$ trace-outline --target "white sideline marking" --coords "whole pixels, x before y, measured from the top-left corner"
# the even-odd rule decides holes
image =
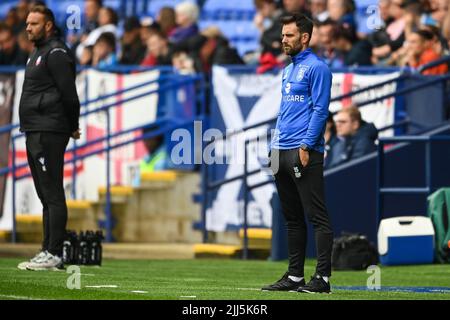
[[[87,288],[116,288],[119,286],[115,285],[93,285],[89,286],[84,286]]]
[[[135,293],[140,293],[141,294],[148,293],[148,291],[145,291],[135,290],[130,292]]]
[[[180,298],[196,298],[196,296],[180,296]]]
[[[235,288],[238,290],[248,290],[251,291],[249,290],[254,291],[261,291],[261,289],[255,288]]]
[[[24,296],[8,295],[6,295],[0,294],[0,297],[7,298],[15,299],[20,300],[42,300],[42,299],[30,297]]]

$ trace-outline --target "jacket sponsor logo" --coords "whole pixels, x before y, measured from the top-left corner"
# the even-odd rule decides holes
[[[42,58],[43,57],[39,56],[36,61],[35,65],[38,66],[41,62]]]
[[[303,95],[287,95],[283,96],[283,101],[286,102],[304,102],[305,100],[305,96]]]

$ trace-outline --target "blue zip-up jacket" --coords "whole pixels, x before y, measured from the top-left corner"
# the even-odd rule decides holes
[[[283,69],[282,86],[282,98],[276,126],[276,131],[270,147],[277,149],[291,149],[298,148],[304,143],[308,148],[324,153],[324,137],[325,125],[328,114],[328,110],[330,101],[332,78],[331,72],[327,65],[321,60],[308,48],[292,58],[293,62]]]

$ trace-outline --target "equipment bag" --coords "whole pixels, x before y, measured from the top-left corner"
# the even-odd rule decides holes
[[[376,265],[378,262],[378,253],[374,245],[371,244],[365,235],[347,233],[343,232],[341,237],[334,240],[332,255],[332,266],[334,270],[363,270],[372,265]]]

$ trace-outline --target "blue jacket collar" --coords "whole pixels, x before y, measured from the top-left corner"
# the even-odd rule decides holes
[[[296,64],[300,62],[306,58],[306,57],[312,53],[312,49],[311,48],[307,48],[307,49],[299,53],[293,57],[292,56],[292,61],[295,65]]]

